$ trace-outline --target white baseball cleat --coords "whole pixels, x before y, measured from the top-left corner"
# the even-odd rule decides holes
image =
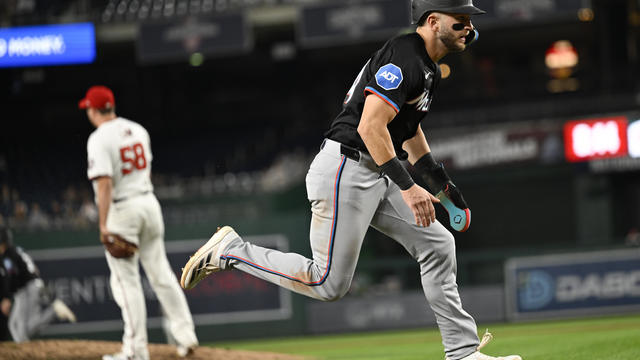
[[[214,235],[192,256],[182,270],[182,274],[180,284],[183,289],[191,289],[196,286],[199,282],[212,273],[221,270],[220,265],[220,260],[221,252],[231,240],[239,237],[237,233],[228,225],[218,229]]]
[[[123,353],[117,353],[115,354],[103,355],[102,358],[102,360],[135,360],[137,359],[133,356],[128,356]]]
[[[477,351],[461,359],[462,360],[523,360],[519,355],[512,355],[497,357],[490,356]],[[478,347],[477,346],[477,350],[482,349],[486,345],[493,339],[493,335],[486,330]],[[450,360],[447,356],[444,360]]]
[[[522,360],[521,356],[515,355],[511,355],[502,357],[495,357],[484,354],[478,351],[460,360]]]
[[[52,304],[53,309],[58,319],[70,321],[70,322],[75,323],[77,319],[75,315],[65,303],[58,299],[55,299],[53,303]]]
[[[176,350],[178,357],[183,358],[188,357],[194,354],[196,346],[195,345],[191,346],[188,346],[178,345],[176,349]]]
[[[144,358],[144,357],[133,355],[126,355],[122,352],[119,352],[119,353],[103,355],[101,360],[149,360],[149,357]]]

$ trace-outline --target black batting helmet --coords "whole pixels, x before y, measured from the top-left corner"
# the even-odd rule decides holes
[[[417,24],[425,13],[435,11],[444,13],[476,15],[485,14],[486,12],[474,6],[472,0],[412,0],[411,4],[412,10],[412,23]]]

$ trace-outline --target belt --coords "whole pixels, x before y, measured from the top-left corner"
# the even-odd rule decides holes
[[[348,158],[357,162],[359,162],[360,158],[360,152],[357,150],[346,145],[342,144],[340,144],[340,153]]]
[[[359,150],[350,147],[341,143],[339,143],[329,139],[325,139],[321,145],[321,149],[323,149],[327,143],[328,142],[333,142],[338,145],[339,145],[339,150],[341,155],[343,155],[348,158],[357,162],[359,162],[361,157],[360,152]]]
[[[124,201],[134,197],[145,195],[151,192],[152,191],[146,191],[139,193],[135,194],[125,197],[114,199],[111,201],[114,203],[116,203]]]
[[[375,162],[370,155],[366,152],[356,149],[333,140],[327,138],[323,142],[321,146],[321,150],[333,154],[334,156],[341,155],[345,157],[358,163],[359,166],[362,166],[378,174],[379,169]]]

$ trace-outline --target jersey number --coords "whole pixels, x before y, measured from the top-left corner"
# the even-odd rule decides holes
[[[141,170],[146,168],[147,163],[142,144],[137,143],[133,145],[121,148],[120,151],[121,159],[123,163],[122,174],[126,175],[130,173],[135,169]]]

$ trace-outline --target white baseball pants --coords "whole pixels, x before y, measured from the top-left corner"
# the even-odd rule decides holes
[[[107,220],[107,229],[138,245],[139,249],[133,257],[120,259],[114,258],[105,250],[105,254],[111,272],[110,283],[114,298],[121,309],[124,326],[122,353],[137,359],[148,359],[146,319],[146,308],[138,264],[141,263],[149,282],[165,312],[171,333],[179,345],[190,347],[198,344],[192,317],[185,296],[167,259],[164,243],[164,224],[160,206],[155,196],[151,193],[131,198],[111,205]]]

